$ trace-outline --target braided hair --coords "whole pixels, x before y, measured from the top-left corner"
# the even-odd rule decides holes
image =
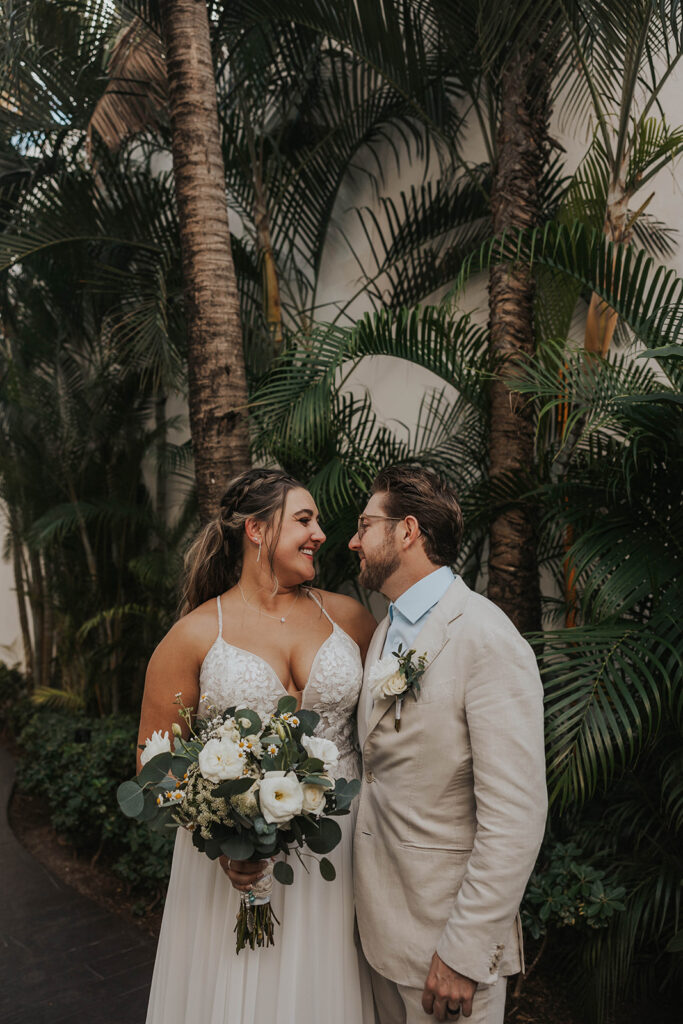
[[[274,536],[266,548],[272,574],[274,553],[279,539],[284,509],[288,493],[292,490],[303,486],[298,480],[279,470],[257,468],[246,471],[231,480],[221,500],[219,514],[207,524],[189,548],[185,557],[185,574],[181,604],[181,614],[185,614],[211,598],[219,595],[236,584],[240,576],[243,558],[244,526],[247,518],[254,518],[270,526],[277,524]]]

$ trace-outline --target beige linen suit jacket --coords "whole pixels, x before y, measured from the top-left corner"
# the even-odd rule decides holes
[[[532,650],[500,608],[474,592],[458,577],[433,609],[413,646],[419,655],[426,651],[428,664],[417,703],[409,696],[403,703],[400,733],[394,730],[394,698],[372,701],[367,680],[370,669],[381,655],[389,623],[388,617],[377,627],[368,652],[358,714],[358,728],[363,757],[363,776],[354,842],[354,888],[360,939],[369,964],[381,975],[401,984],[422,988],[435,950],[447,965],[482,984],[522,969],[522,947],[518,908],[541,843],[547,811],[541,682]]]

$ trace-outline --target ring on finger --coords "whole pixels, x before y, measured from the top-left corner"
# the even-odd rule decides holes
[[[446,1011],[449,1017],[456,1018],[460,1013],[461,1009],[460,1005],[452,1006],[448,1003],[446,1005]]]

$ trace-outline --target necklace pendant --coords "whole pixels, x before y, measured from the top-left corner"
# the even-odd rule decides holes
[[[285,617],[281,617],[280,620],[280,622],[284,624],[285,622]]]

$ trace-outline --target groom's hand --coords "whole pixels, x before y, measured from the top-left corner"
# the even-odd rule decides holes
[[[228,876],[234,888],[240,891],[248,891],[264,874],[268,863],[266,860],[256,861],[230,859],[222,855],[219,860],[223,869]]]
[[[463,1017],[470,1017],[472,1012],[472,1000],[477,987],[477,982],[460,974],[446,965],[435,952],[423,991],[422,1005],[427,1015],[435,1014],[438,1021],[455,1019],[452,1013],[448,1014],[447,1007],[460,1007]]]

